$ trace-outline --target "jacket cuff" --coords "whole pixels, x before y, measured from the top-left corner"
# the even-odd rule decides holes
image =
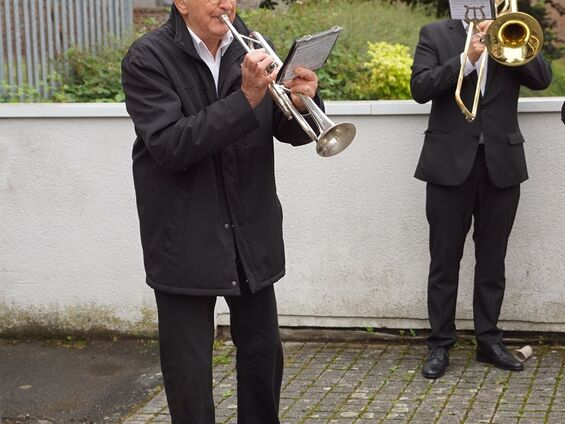
[[[231,117],[236,123],[241,132],[241,136],[242,136],[254,130],[260,126],[259,122],[249,103],[241,90],[237,90],[226,98],[225,99]]]

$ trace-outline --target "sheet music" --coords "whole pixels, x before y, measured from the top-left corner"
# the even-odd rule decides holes
[[[450,13],[452,19],[466,20],[468,21],[475,20],[473,21],[491,20],[496,18],[496,12],[494,0],[450,0]]]
[[[298,67],[303,67],[312,70],[316,70],[322,67],[326,61],[341,31],[340,27],[335,27],[330,30],[295,40],[279,74],[277,80],[279,82],[286,81],[294,78],[294,70]]]

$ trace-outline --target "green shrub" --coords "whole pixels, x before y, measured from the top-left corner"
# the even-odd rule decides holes
[[[57,82],[58,89],[53,95],[53,101],[60,102],[120,102],[124,100],[124,96],[121,83],[121,59],[124,55],[131,40],[126,40],[115,46],[101,49],[96,52],[76,49],[69,50],[66,57],[66,63],[67,71],[54,75]]]
[[[19,85],[11,85],[4,81],[0,81],[0,103],[18,103],[22,102],[29,103],[43,101],[43,98],[40,92],[34,87],[26,84]]]
[[[324,67],[317,71],[319,82],[319,92],[323,99],[340,100],[360,99],[364,97],[359,97],[358,84],[357,82],[360,77],[367,72],[363,65],[366,58],[363,52],[350,52],[344,46],[337,45],[332,52],[330,57]]]
[[[370,59],[365,65],[369,72],[367,77],[361,78],[360,82],[357,86],[358,98],[379,99],[411,99],[410,86],[410,81],[412,58],[408,47],[397,43],[393,44],[382,42],[373,43],[368,42],[368,52]]]
[[[318,72],[320,92],[325,100],[360,100],[400,98],[410,98],[408,85],[413,52],[417,42],[420,27],[436,19],[432,16],[436,11],[437,0],[412,0],[410,5],[392,0],[277,0],[279,4],[289,5],[274,9],[247,9],[239,11],[249,28],[260,32],[274,44],[281,59],[285,57],[295,38],[325,30],[337,25],[343,28],[341,35],[326,64]],[[93,52],[74,50],[68,53],[66,68],[61,61],[57,64],[58,74],[51,76],[57,87],[48,101],[67,102],[110,102],[123,101],[124,97],[121,85],[120,61],[133,39],[127,39],[119,42],[113,40],[111,48],[106,48]],[[565,61],[553,61],[554,80],[550,88],[541,92],[534,92],[524,89],[522,95],[552,96],[565,94]],[[44,101],[36,89],[28,87],[7,87],[5,83],[0,85],[11,90],[1,90],[0,102]],[[160,22],[150,16],[143,23],[143,30],[149,30]]]
[[[415,46],[418,39],[419,27],[435,19],[419,7],[410,7],[404,4],[365,0],[304,0],[294,3],[288,8],[272,10],[264,9],[250,9],[241,11],[241,15],[251,30],[255,30],[270,38],[277,50],[277,54],[284,60],[294,38],[326,30],[336,25],[344,28],[327,62],[318,72],[320,94],[327,100],[351,100],[374,99],[369,93],[359,88],[367,85],[370,71],[364,64],[371,60],[368,51],[368,41],[373,42],[384,41],[390,43],[398,43],[408,46]]]

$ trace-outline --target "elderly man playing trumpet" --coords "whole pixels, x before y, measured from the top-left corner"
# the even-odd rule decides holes
[[[518,124],[516,108],[521,85],[534,89],[544,89],[551,83],[550,65],[539,55],[522,66],[504,66],[487,55],[483,42],[490,22],[479,22],[478,31],[470,40],[467,57],[462,57],[466,40],[467,25],[464,21],[449,19],[427,25],[422,28],[415,53],[411,79],[412,96],[419,104],[431,101],[432,106],[415,177],[426,182],[426,214],[429,225],[430,263],[428,281],[428,310],[431,332],[427,340],[429,351],[421,372],[425,378],[437,378],[443,375],[449,363],[448,351],[457,341],[455,317],[460,262],[467,233],[474,221],[475,267],[473,304],[474,326],[477,343],[476,359],[506,370],[520,371],[524,367],[506,349],[502,340],[502,332],[497,326],[505,289],[505,255],[520,196],[520,184],[528,178],[524,150],[524,140]],[[469,105],[479,87],[481,99],[475,120],[469,122],[456,103],[455,94],[462,65],[465,78],[460,97]],[[482,61],[486,61],[482,81],[477,81],[477,71]]]
[[[273,137],[295,146],[311,141],[295,120],[288,121],[266,92],[275,75],[266,71],[273,60],[261,49],[248,52],[236,41],[221,17],[227,14],[240,34],[250,33],[237,15],[235,0],[175,0],[168,23],[134,42],[122,63],[127,109],[133,121],[137,137],[133,147],[133,171],[147,284],[155,291],[158,314],[161,362],[167,399],[173,424],[215,424],[212,390],[212,357],[214,334],[214,308],[217,296],[224,296],[230,309],[231,333],[237,352],[238,423],[277,424],[283,367],[283,356],[273,284],[285,274],[281,206],[277,197],[274,176]],[[297,93],[316,99],[317,77],[311,70],[298,68],[294,79],[285,84],[292,92],[292,102],[299,111],[306,111]]]

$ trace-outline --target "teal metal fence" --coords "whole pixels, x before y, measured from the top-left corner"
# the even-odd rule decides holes
[[[54,73],[57,58],[63,58],[70,48],[95,49],[101,46],[108,46],[112,41],[129,34],[133,27],[133,0],[0,0],[0,95],[11,94],[18,97],[18,87],[35,90],[43,97],[47,97],[55,82],[48,77]]]

